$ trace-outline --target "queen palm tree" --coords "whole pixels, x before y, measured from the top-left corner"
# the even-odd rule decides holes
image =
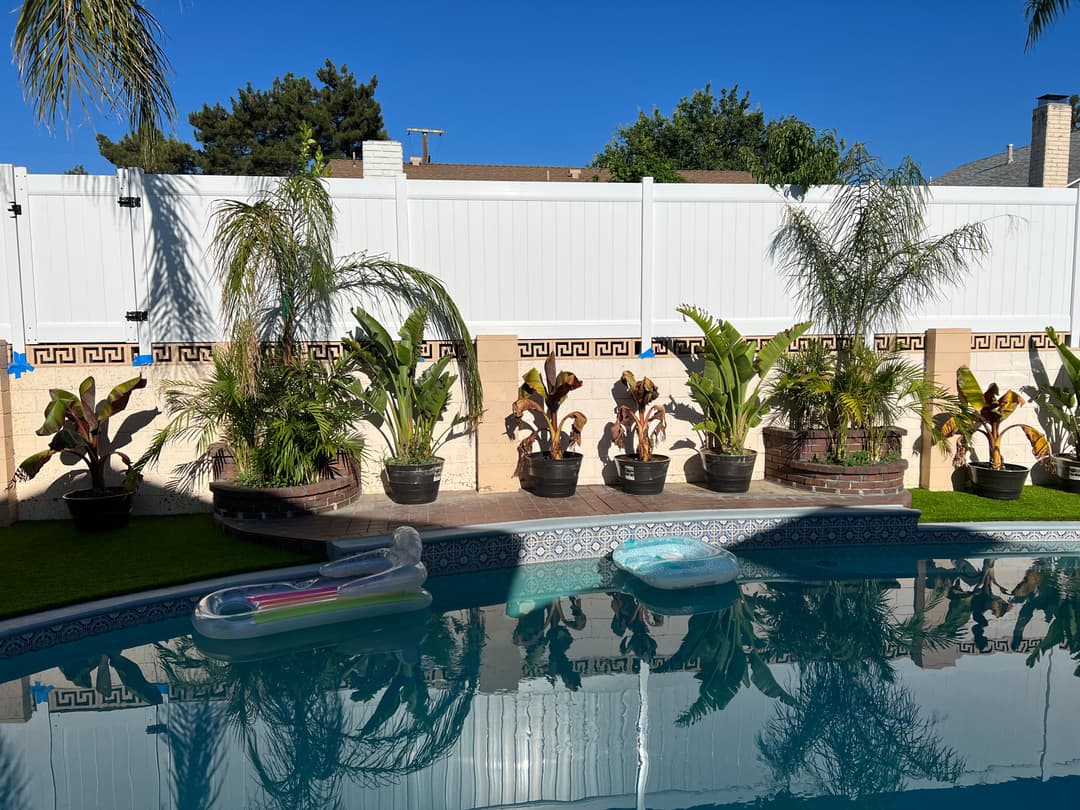
[[[1067,11],[1070,6],[1070,0],[1026,0],[1026,15],[1028,22],[1028,32],[1025,50],[1030,50],[1049,26],[1055,22],[1059,15]]]
[[[858,143],[849,152],[845,174],[849,183],[838,190],[825,211],[819,213],[801,205],[789,203],[784,224],[773,239],[772,253],[787,276],[789,288],[807,311],[808,316],[840,339],[860,338],[870,331],[897,325],[904,316],[938,295],[944,286],[961,280],[970,262],[988,252],[990,245],[984,224],[970,223],[938,237],[925,235],[928,183],[915,163],[909,157],[898,168],[886,169]]]
[[[73,102],[88,114],[91,108],[127,116],[131,131],[139,134],[148,150],[176,111],[167,79],[172,69],[161,45],[163,32],[157,20],[140,0],[24,0],[18,12],[13,43],[13,55],[25,94],[40,122],[52,127],[59,118],[69,123]]]

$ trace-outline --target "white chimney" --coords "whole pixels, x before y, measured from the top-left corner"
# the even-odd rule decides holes
[[[395,141],[377,140],[379,141],[363,141],[362,146],[363,174],[364,178],[379,177],[391,177],[404,175],[402,143]]]

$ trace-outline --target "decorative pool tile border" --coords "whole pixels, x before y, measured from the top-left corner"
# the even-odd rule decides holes
[[[685,535],[730,548],[790,548],[916,543],[918,511],[896,507],[868,507],[864,508],[833,509],[717,510],[664,514],[660,520],[656,513],[616,516],[600,519],[577,518],[526,522],[501,526],[480,526],[425,533],[424,561],[431,574],[465,573],[539,563],[601,558],[625,540],[667,535]],[[389,542],[388,536],[330,541],[330,556],[337,557]]]

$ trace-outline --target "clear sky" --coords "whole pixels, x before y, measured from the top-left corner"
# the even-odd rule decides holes
[[[1038,94],[1080,92],[1080,7],[1065,15],[1030,53],[1025,53],[1024,0],[850,0],[846,2],[637,2],[447,3],[282,2],[278,0],[145,0],[165,28],[178,112],[177,134],[191,141],[187,114],[207,103],[226,102],[247,81],[262,89],[286,71],[311,77],[326,58],[345,64],[363,81],[375,73],[387,132],[405,144],[405,155],[420,153],[419,137],[406,134],[406,127],[442,128],[447,134],[432,141],[432,159],[441,162],[586,165],[618,126],[655,107],[669,114],[677,100],[709,82],[716,88],[738,84],[769,119],[791,113],[819,127],[831,127],[848,140],[861,140],[892,164],[910,153],[930,176],[940,174],[958,164],[1030,142],[1030,111]],[[0,162],[25,166],[35,173],[59,172],[81,162],[92,172],[111,172],[111,165],[96,153],[95,131],[119,138],[125,127],[101,115],[52,134],[34,123],[9,57],[0,72]],[[0,16],[8,56],[15,13]]]

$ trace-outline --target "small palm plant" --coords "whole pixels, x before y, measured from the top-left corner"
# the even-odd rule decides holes
[[[926,210],[930,189],[918,166],[909,158],[895,169],[886,169],[859,144],[854,145],[846,158],[849,184],[842,187],[824,212],[789,203],[784,225],[775,236],[771,250],[788,276],[789,288],[815,322],[829,329],[840,345],[861,339],[870,331],[899,324],[905,316],[940,295],[942,290],[964,278],[970,262],[989,252],[990,242],[983,223],[968,223],[944,235],[926,235]]]
[[[652,459],[654,442],[664,439],[666,432],[666,408],[660,404],[649,406],[659,397],[659,392],[654,382],[648,376],[637,381],[631,371],[625,370],[620,378],[635,404],[633,408],[625,404],[618,404],[615,409],[615,421],[611,427],[612,440],[620,448],[625,448],[632,433],[636,435],[636,452],[639,461],[648,461]],[[654,425],[650,432],[650,424]]]

